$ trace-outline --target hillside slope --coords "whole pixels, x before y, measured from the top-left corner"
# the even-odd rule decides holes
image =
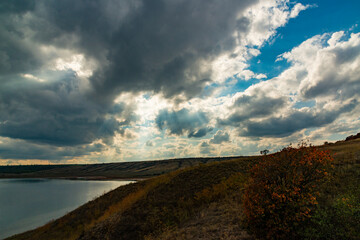
[[[8,238],[9,239],[80,239],[84,240],[97,239],[145,239],[149,240],[162,239],[246,239],[251,238],[242,227],[241,193],[247,176],[247,170],[262,158],[258,156],[201,165],[180,170],[118,188],[88,203],[59,219],[37,229]],[[332,173],[332,181],[323,187],[321,202],[328,202],[326,209],[330,208],[329,217],[323,216],[317,233],[313,233],[313,239],[320,239],[324,237],[328,239],[360,239],[360,234],[354,222],[358,221],[357,212],[349,212],[349,210],[359,211],[355,202],[360,202],[360,191],[358,187],[360,183],[360,139],[319,146],[331,151],[335,159],[335,167]],[[340,199],[353,199],[356,208],[350,208],[346,205],[338,207]],[[337,228],[331,227],[336,224]]]
[[[61,218],[50,223],[40,228],[9,238],[10,239],[79,239],[103,239],[105,236],[110,239],[144,239],[144,236],[152,234],[159,234],[165,228],[174,227],[188,220],[197,214],[199,210],[207,206],[207,201],[202,198],[196,199],[196,194],[201,194],[204,189],[209,189],[213,186],[220,183],[229,177],[240,172],[245,172],[254,161],[256,161],[257,157],[253,157],[240,160],[233,160],[216,163],[205,164],[173,172],[160,176],[128,185],[120,187],[86,204]]]

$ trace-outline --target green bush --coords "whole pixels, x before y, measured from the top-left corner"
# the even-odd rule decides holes
[[[328,200],[328,202],[318,206],[310,220],[311,223],[303,232],[302,238],[307,239],[360,239],[360,206],[359,191],[356,193],[348,193],[342,194],[338,196],[333,199]]]

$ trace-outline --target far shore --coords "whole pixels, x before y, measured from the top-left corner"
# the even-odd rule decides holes
[[[52,177],[34,176],[0,176],[0,179],[51,179],[70,180],[90,181],[140,181],[148,179],[150,177],[134,178],[112,177],[96,176],[92,176],[80,177],[76,176],[70,177]]]
[[[90,181],[94,180],[99,181],[108,181],[112,180],[117,181],[138,181],[161,175],[173,171],[180,169],[213,162],[218,162],[248,157],[226,157],[192,158],[145,161],[109,163],[99,164],[75,165],[32,165],[10,166],[0,166],[0,179],[11,178],[27,178],[50,179],[60,179],[77,180]]]

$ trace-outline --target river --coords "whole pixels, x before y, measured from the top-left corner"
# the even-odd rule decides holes
[[[122,185],[130,183],[130,181],[94,181],[70,180],[48,179],[0,179],[0,239],[38,227],[52,220],[60,217],[89,201],[105,193]]]

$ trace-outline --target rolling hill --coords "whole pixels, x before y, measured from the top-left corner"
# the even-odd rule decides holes
[[[0,166],[0,178],[60,178],[83,179],[130,179],[147,178],[163,174],[169,172],[188,167],[195,166],[195,165],[241,158],[239,157],[218,157],[216,158],[194,158],[176,159],[152,161],[121,162],[117,163],[91,164],[58,165],[34,165],[12,166]]]

